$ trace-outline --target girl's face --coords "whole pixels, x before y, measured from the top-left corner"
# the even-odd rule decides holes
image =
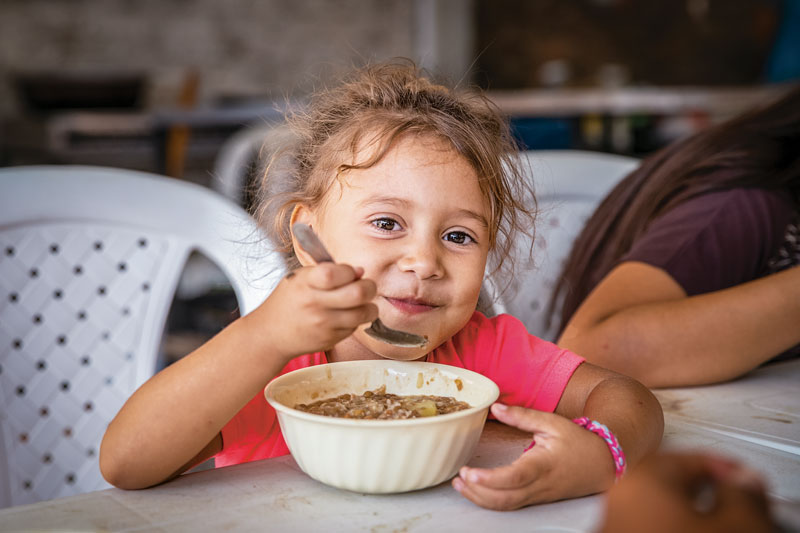
[[[466,324],[476,307],[489,251],[489,210],[478,184],[478,175],[465,160],[442,141],[426,137],[407,137],[398,141],[379,163],[368,169],[349,171],[333,185],[321,207],[313,211],[300,206],[294,220],[310,223],[337,262],[364,267],[364,276],[377,284],[377,304],[381,319],[387,326],[427,336],[429,344],[422,348],[403,348],[389,345],[369,337],[361,328],[334,349],[335,359],[364,358],[376,354],[385,358],[408,360],[419,359],[451,337]],[[364,160],[368,154],[358,154],[356,161]]]

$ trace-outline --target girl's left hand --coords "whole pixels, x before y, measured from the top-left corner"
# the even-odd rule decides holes
[[[512,510],[528,505],[588,495],[608,489],[614,483],[615,469],[610,450],[602,438],[559,415],[495,403],[490,410],[499,421],[534,434],[535,445],[509,465],[491,469],[463,467],[452,481],[452,486],[464,496],[476,504],[493,510]]]

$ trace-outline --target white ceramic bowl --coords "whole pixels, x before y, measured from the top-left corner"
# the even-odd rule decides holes
[[[432,486],[450,478],[471,458],[480,437],[489,407],[499,396],[498,386],[489,379],[472,371],[441,364],[384,360],[371,360],[334,363],[310,367],[288,373],[271,381],[265,390],[266,399],[275,408],[284,438],[294,458],[303,471],[313,478],[332,486],[362,493],[390,493],[410,491]],[[386,385],[386,393],[407,395],[420,394],[451,396],[471,404],[471,408],[451,414],[403,420],[365,420],[337,418],[307,413],[292,408],[299,403],[308,403],[346,393],[359,394]]]

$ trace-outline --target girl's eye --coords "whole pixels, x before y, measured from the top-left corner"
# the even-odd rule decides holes
[[[385,231],[394,231],[399,229],[399,224],[394,220],[390,218],[380,218],[373,221],[372,224],[379,229]]]
[[[463,232],[459,231],[452,231],[445,234],[444,239],[447,241],[452,242],[456,244],[467,244],[471,242],[475,242],[474,239],[467,234]]]

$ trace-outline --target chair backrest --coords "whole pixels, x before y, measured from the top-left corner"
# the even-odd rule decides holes
[[[539,151],[533,150],[523,153],[529,165],[539,208],[539,216],[536,228],[533,259],[532,263],[520,263],[513,281],[500,297],[500,308],[523,321],[530,333],[551,341],[555,340],[557,324],[547,325],[545,315],[555,283],[558,278],[575,239],[599,203],[622,178],[638,166],[638,160],[631,157],[584,151],[567,150]],[[525,257],[530,247],[530,240],[522,239],[517,245],[518,257]]]
[[[134,171],[94,167],[39,167],[0,168],[0,508],[109,487],[99,473],[97,453],[105,428],[127,398],[156,370],[161,336],[174,292],[188,255],[195,250],[214,262],[229,277],[243,315],[260,305],[282,274],[283,264],[277,254],[269,251],[250,216],[234,203],[209,190],[182,181]]]
[[[240,205],[245,206],[246,200],[246,188],[251,174],[259,169],[264,162],[268,162],[275,151],[293,138],[291,130],[285,124],[281,123],[276,125],[260,125],[243,128],[230,137],[221,147],[215,159],[213,173],[212,188]]]

